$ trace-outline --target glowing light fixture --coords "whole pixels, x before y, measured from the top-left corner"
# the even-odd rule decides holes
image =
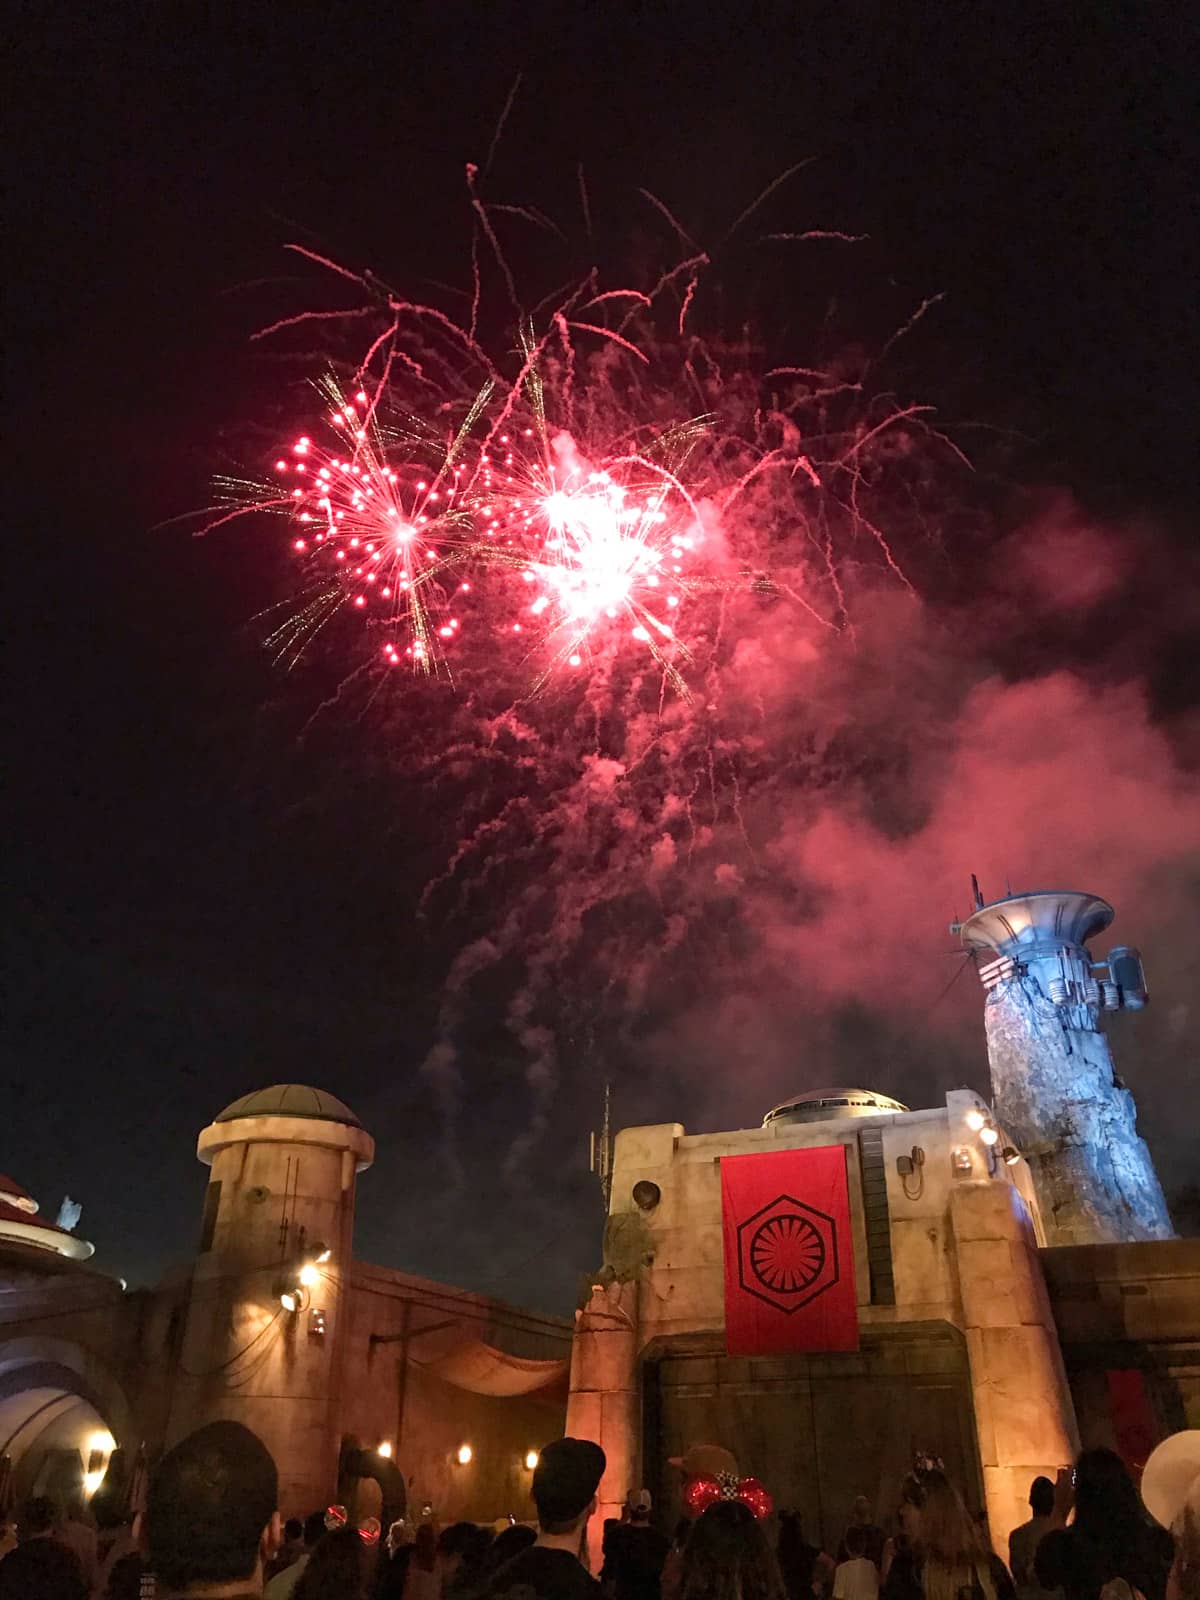
[[[531,1450],[526,1453],[524,1460],[525,1469],[532,1472],[537,1467],[539,1459],[539,1452],[535,1450]]]
[[[317,1266],[310,1262],[306,1262],[301,1268],[299,1274],[299,1282],[302,1286],[312,1288],[318,1283],[320,1276]]]
[[[1007,1165],[1012,1166],[1016,1164],[1020,1159],[1020,1153],[1014,1148],[1008,1145],[1002,1152],[1002,1158]]]
[[[989,1125],[981,1128],[979,1132],[979,1136],[982,1142],[989,1146],[994,1146],[998,1141],[1000,1136],[998,1130],[994,1127]]]
[[[98,1453],[109,1456],[116,1448],[116,1442],[112,1434],[106,1430],[100,1430],[90,1435],[86,1442],[88,1453]]]
[[[294,1312],[298,1309],[299,1297],[297,1292],[293,1290],[285,1290],[281,1292],[279,1297],[281,1306],[285,1311]]]
[[[459,1465],[466,1466],[473,1460],[473,1449],[469,1443],[463,1443],[459,1447],[456,1453],[456,1458]]]
[[[377,1454],[384,1459],[391,1459],[393,1452],[393,1447],[391,1441],[383,1440],[377,1445]]]
[[[89,1470],[84,1474],[83,1485],[85,1495],[89,1497],[93,1496],[103,1482],[106,1475],[106,1468]]]
[[[966,1113],[965,1120],[968,1127],[973,1131],[977,1132],[984,1128],[986,1119],[983,1113],[978,1108],[974,1108]]]
[[[322,1265],[328,1263],[332,1257],[332,1249],[326,1246],[320,1246],[315,1258],[317,1265]]]

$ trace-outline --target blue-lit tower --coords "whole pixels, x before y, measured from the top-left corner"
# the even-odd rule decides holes
[[[1094,895],[1072,891],[1033,891],[986,904],[975,885],[975,911],[951,929],[974,954],[986,993],[986,1032],[996,1118],[1033,1170],[1047,1245],[1093,1244],[1173,1237],[1173,1228],[1147,1145],[1137,1134],[1135,1101],[1116,1074],[1100,1020],[1100,1012],[1144,1007],[1148,998],[1140,956],[1132,947],[1114,947],[1103,964],[1092,961],[1086,942],[1111,924],[1113,907]]]

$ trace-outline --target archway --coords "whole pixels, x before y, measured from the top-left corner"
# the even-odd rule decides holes
[[[18,1340],[0,1346],[0,1510],[8,1510],[32,1494],[49,1494],[64,1507],[76,1508],[99,1499],[95,1509],[113,1500],[123,1506],[129,1485],[125,1480],[128,1455],[119,1447],[130,1444],[128,1414],[123,1395],[107,1374],[82,1351],[61,1341]]]

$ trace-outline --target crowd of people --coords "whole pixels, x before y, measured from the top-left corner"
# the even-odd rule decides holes
[[[944,1471],[926,1461],[900,1486],[894,1531],[877,1524],[868,1499],[859,1497],[833,1554],[807,1541],[797,1512],[780,1511],[776,1538],[739,1498],[719,1499],[667,1537],[655,1524],[649,1491],[631,1490],[621,1516],[605,1523],[599,1573],[588,1570],[587,1537],[605,1464],[604,1451],[589,1441],[562,1437],[543,1448],[532,1478],[537,1527],[513,1523],[499,1531],[462,1521],[439,1530],[433,1520],[394,1523],[386,1538],[320,1511],[280,1526],[276,1464],[257,1436],[233,1421],[201,1428],[167,1454],[151,1477],[145,1511],[102,1551],[85,1521],[61,1517],[54,1501],[40,1496],[25,1504],[16,1529],[0,1528],[0,1600],[402,1600],[1052,1600],[1200,1600],[1200,1457],[1159,1491],[1150,1516],[1124,1463],[1111,1450],[1090,1449],[1055,1481],[1035,1478],[1029,1494],[1031,1517],[1011,1534],[1006,1565]]]

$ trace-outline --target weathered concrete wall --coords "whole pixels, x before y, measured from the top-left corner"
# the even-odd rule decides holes
[[[1023,1516],[1030,1478],[1072,1457],[1074,1418],[1052,1316],[1038,1265],[1034,1185],[1023,1161],[1009,1168],[967,1122],[980,1103],[972,1091],[951,1091],[944,1108],[875,1117],[822,1121],[689,1136],[679,1124],[625,1129],[616,1138],[604,1275],[609,1287],[597,1291],[578,1323],[569,1425],[615,1449],[626,1475],[623,1485],[605,1483],[605,1497],[614,1501],[646,1476],[647,1464],[640,1461],[641,1424],[630,1394],[631,1371],[650,1347],[682,1347],[688,1337],[724,1331],[724,1293],[720,1158],[841,1143],[846,1150],[859,1325],[874,1329],[948,1324],[966,1335],[978,1426],[983,1481],[993,1537],[1001,1541]],[[890,1224],[894,1303],[873,1302],[867,1251],[859,1133],[880,1132]],[[657,1184],[661,1198],[649,1210],[638,1207],[632,1192],[639,1180]],[[611,1313],[628,1308],[628,1331],[617,1337]],[[924,1154],[906,1177],[896,1163],[916,1150]]]
[[[1022,1164],[1009,1168],[992,1160],[963,1120],[966,1110],[979,1104],[974,1093],[954,1091],[948,1097],[948,1107],[893,1116],[836,1120],[688,1136],[679,1123],[630,1128],[620,1131],[615,1144],[611,1209],[606,1254],[610,1263],[639,1282],[638,1311],[639,1348],[673,1334],[724,1327],[724,1288],[719,1161],[724,1156],[842,1144],[846,1151],[859,1320],[875,1323],[945,1320],[962,1326],[949,1203],[953,1183],[952,1152],[956,1145],[972,1152],[974,1177],[986,1177],[1004,1189],[1030,1182]],[[896,1294],[895,1305],[871,1304],[858,1137],[860,1130],[881,1130]],[[639,1179],[658,1184],[662,1198],[650,1212],[641,1211],[631,1196]],[[916,1146],[924,1151],[925,1161],[914,1178],[902,1179],[895,1164]]]
[[[966,1333],[989,1527],[998,1549],[1006,1548],[1009,1532],[1027,1517],[1029,1484],[1039,1474],[1053,1479],[1058,1468],[1073,1460],[1079,1449],[1072,1404],[1031,1220],[1019,1193],[1011,1185],[973,1180],[955,1184],[950,1201],[962,1305],[962,1323]]]
[[[1058,1007],[1044,996],[1033,975],[1003,981],[989,992],[984,1014],[996,1113],[1032,1165],[1048,1245],[1070,1245],[1173,1237],[1172,1225],[1148,1149],[1136,1130],[1136,1110],[1132,1095],[1116,1082],[1107,1040],[1098,1030],[1074,1024],[1088,1016],[1087,1007]]]
[[[572,1351],[569,1398],[565,1431],[569,1436],[593,1439],[606,1453],[606,1468],[598,1492],[599,1505],[587,1532],[592,1571],[599,1572],[604,1519],[618,1517],[629,1490],[641,1486],[641,1389],[638,1353],[642,1343],[638,1326],[638,1284],[631,1281],[595,1285],[590,1301],[577,1315]]]
[[[1142,1374],[1154,1424],[1159,1437],[1186,1428],[1200,1428],[1200,1238],[1126,1244],[1080,1246],[1045,1252],[1041,1258],[1085,1445],[1118,1446],[1121,1442],[1114,1430],[1108,1373],[1132,1370]]]
[[[570,1349],[570,1323],[524,1316],[486,1299],[396,1271],[357,1262],[352,1275],[344,1387],[339,1407],[340,1428],[366,1448],[390,1441],[412,1505],[432,1503],[442,1523],[464,1518],[487,1521],[512,1513],[520,1520],[533,1515],[526,1455],[563,1433],[567,1390],[565,1365]],[[548,1387],[525,1394],[494,1395],[469,1392],[442,1380],[435,1371],[440,1358],[479,1338],[532,1361],[561,1362],[562,1375]],[[458,1447],[469,1443],[473,1459],[465,1466],[456,1461]]]
[[[443,1520],[531,1514],[530,1473],[524,1458],[563,1432],[571,1323],[514,1311],[499,1302],[352,1259],[356,1177],[373,1159],[373,1140],[356,1122],[280,1112],[219,1119],[201,1132],[197,1153],[212,1169],[204,1200],[197,1194],[198,1253],[193,1264],[170,1275],[158,1289],[125,1294],[117,1280],[38,1251],[7,1250],[0,1266],[0,1404],[52,1379],[91,1429],[103,1422],[131,1455],[143,1447],[150,1460],[196,1427],[221,1416],[241,1420],[263,1439],[279,1467],[281,1511],[301,1515],[329,1502],[337,1489],[343,1443],[350,1437],[368,1451],[389,1440],[411,1501],[432,1501]],[[470,1362],[461,1383],[438,1373],[451,1373],[461,1350],[478,1357],[481,1342],[517,1359],[507,1364],[485,1354],[475,1392]],[[308,1306],[289,1312],[280,1303],[281,1286],[294,1287],[303,1261],[317,1268]],[[473,1448],[470,1464],[455,1459],[464,1442]],[[321,1245],[331,1251],[328,1262],[313,1262]]]
[[[237,1322],[217,1331],[217,1354],[201,1352],[191,1277],[181,1273],[157,1290],[123,1294],[117,1281],[81,1267],[31,1279],[0,1281],[0,1406],[7,1386],[17,1393],[27,1380],[44,1386],[49,1367],[61,1368],[54,1382],[95,1406],[96,1418],[84,1431],[103,1423],[132,1457],[144,1445],[150,1460],[182,1433],[214,1416],[235,1416],[259,1433],[278,1460],[284,1514],[304,1514],[333,1499],[339,1448],[347,1435],[369,1450],[385,1439],[393,1444],[410,1503],[432,1502],[441,1521],[533,1516],[526,1455],[564,1432],[570,1323],[530,1331],[491,1326],[473,1313],[484,1306],[493,1325],[509,1318],[507,1307],[399,1273],[355,1262],[339,1286],[346,1347],[336,1387],[311,1398],[302,1391],[305,1333],[286,1332],[255,1361],[255,1350],[228,1369],[232,1390],[246,1366],[246,1395],[178,1373],[191,1332],[192,1358],[215,1367],[230,1326],[242,1327],[249,1310],[240,1302]],[[401,1383],[399,1345],[370,1339],[399,1333],[405,1297],[420,1309],[410,1325],[434,1324],[432,1340],[413,1340],[413,1357],[436,1355],[488,1332],[531,1359],[558,1359],[563,1375],[544,1390],[521,1396],[467,1393],[411,1360]],[[302,1457],[315,1430],[323,1453],[316,1461]],[[474,1459],[465,1467],[455,1460],[459,1445],[470,1442]],[[268,1337],[281,1324],[267,1319]],[[281,1394],[269,1386],[292,1385]]]

